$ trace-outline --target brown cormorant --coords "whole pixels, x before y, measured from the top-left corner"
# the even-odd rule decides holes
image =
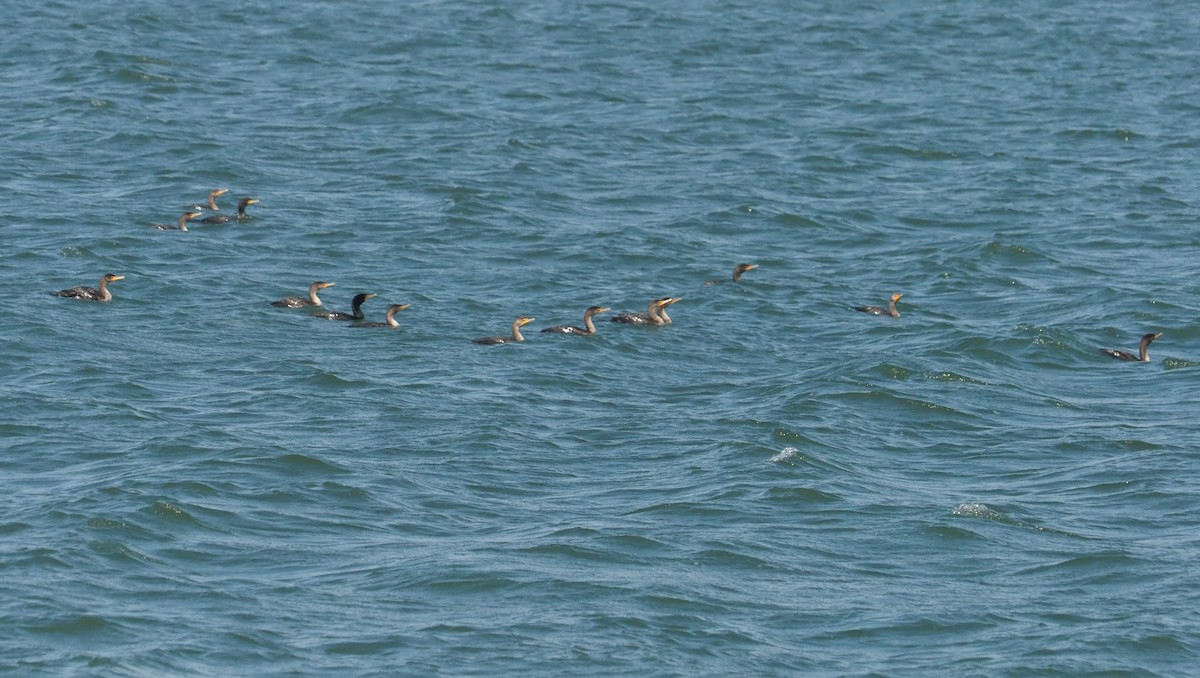
[[[477,344],[490,345],[501,344],[524,341],[524,338],[520,331],[520,328],[534,321],[535,317],[523,316],[519,316],[513,322],[510,336],[491,336],[474,339],[473,342]]]
[[[383,327],[394,328],[398,328],[399,324],[394,317],[395,313],[409,308],[411,304],[403,303],[405,304],[392,304],[386,309],[385,318],[385,322],[367,322],[355,324],[354,327],[368,327],[379,328]]]
[[[612,322],[643,325],[666,325],[672,322],[666,311],[666,307],[682,299],[677,297],[663,297],[650,302],[646,313],[634,312],[628,312],[619,314],[611,318]]]
[[[335,285],[334,282],[315,281],[309,286],[307,298],[295,296],[284,298],[270,303],[274,306],[290,308],[299,308],[311,306],[318,307],[322,306],[322,302],[317,295],[318,291]]]
[[[732,278],[732,282],[738,282],[743,274],[748,271],[758,268],[758,264],[740,263],[733,269]],[[727,281],[723,279],[712,279],[705,282],[706,285],[711,285],[722,284]]]
[[[1162,333],[1149,333],[1142,336],[1139,343],[1138,355],[1136,356],[1124,351],[1112,349],[1099,349],[1100,352],[1113,358],[1125,361],[1149,362],[1148,347],[1151,342],[1162,336]]]
[[[593,322],[593,316],[612,310],[608,308],[597,306],[593,306],[586,309],[583,317],[584,321],[584,327],[565,325],[555,326],[546,328],[540,331],[546,333],[557,333],[577,335],[593,335],[597,332]]]
[[[896,317],[901,316],[896,309],[896,303],[902,298],[903,294],[899,293],[893,293],[890,298],[888,307],[884,308],[876,306],[862,306],[854,307],[854,310],[874,315]]]
[[[206,217],[200,220],[201,223],[210,224],[214,224],[225,223],[235,219],[239,221],[250,218],[245,212],[246,206],[258,203],[259,200],[247,197],[239,200],[235,216],[223,215],[214,215]]]
[[[200,216],[203,213],[199,211],[188,211],[181,214],[176,225],[162,224],[151,224],[152,228],[159,230],[177,230],[187,232],[187,222],[192,220]]]
[[[99,279],[98,288],[82,286],[61,290],[55,293],[57,296],[62,297],[78,299],[87,301],[108,302],[112,300],[112,295],[106,287],[111,282],[123,280],[125,276],[119,276],[109,273],[104,275]]]

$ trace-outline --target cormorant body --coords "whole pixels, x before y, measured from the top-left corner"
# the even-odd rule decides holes
[[[347,321],[364,320],[364,315],[361,309],[361,305],[367,300],[376,296],[374,293],[360,293],[353,297],[351,307],[353,313],[347,313],[339,311],[331,311],[314,314],[314,317],[332,320]]]
[[[210,224],[215,224],[226,223],[234,219],[241,221],[250,217],[244,212],[248,205],[259,203],[258,199],[248,198],[242,198],[238,203],[236,214],[234,216],[224,215],[214,215],[200,219],[201,223]]]
[[[270,303],[274,306],[289,308],[301,308],[310,306],[317,307],[322,306],[322,302],[317,295],[318,291],[335,285],[335,282],[314,281],[309,287],[307,297],[291,296]]]
[[[556,333],[578,335],[594,335],[596,330],[593,320],[594,316],[612,309],[596,306],[592,306],[585,310],[584,317],[584,327],[565,325],[555,326],[546,328],[540,331],[546,333]]]
[[[107,289],[107,285],[111,282],[123,280],[125,276],[119,276],[109,273],[104,275],[99,279],[98,288],[82,286],[61,290],[55,293],[59,297],[71,298],[88,301],[105,302],[111,301],[112,297],[111,292]]]
[[[1099,349],[1100,352],[1113,358],[1125,361],[1140,362],[1149,362],[1148,346],[1153,341],[1162,336],[1162,333],[1149,333],[1142,336],[1139,342],[1138,356],[1136,356],[1124,351],[1113,349]]]
[[[903,294],[899,293],[893,293],[890,298],[889,303],[887,308],[875,306],[860,306],[854,307],[854,310],[874,315],[882,316],[899,317],[900,315],[896,308],[896,303],[902,298]]]
[[[491,336],[474,339],[473,343],[484,345],[493,345],[525,341],[520,331],[520,328],[534,321],[535,317],[519,316],[513,322],[510,336]]]

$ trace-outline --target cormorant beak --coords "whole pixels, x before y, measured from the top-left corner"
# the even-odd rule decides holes
[[[218,189],[214,191],[214,196],[219,196],[229,192],[229,189],[225,188],[223,189]]]
[[[194,219],[202,215],[202,212],[196,211],[194,212],[189,212],[187,215],[189,219]]]
[[[411,304],[405,303],[406,304],[401,304],[397,306],[397,311],[400,311],[405,310],[411,307]]]
[[[760,266],[757,264],[749,264],[745,266],[745,270],[752,270],[757,268]]]
[[[322,285],[322,288],[325,288],[333,286],[337,283],[334,282],[327,282]]]
[[[520,319],[520,326],[526,325],[536,320],[536,318],[532,317],[524,317]]]
[[[600,308],[596,313],[598,314],[607,312],[611,310],[611,308]]]
[[[364,298],[364,300],[367,299],[373,298],[377,296],[377,294],[373,293],[367,293]]]
[[[121,275],[123,276],[112,276],[111,279],[112,281],[116,281],[125,279],[125,276]]]

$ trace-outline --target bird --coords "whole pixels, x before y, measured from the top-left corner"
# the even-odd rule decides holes
[[[513,322],[510,336],[490,336],[473,339],[473,343],[484,345],[493,345],[517,342],[523,342],[524,338],[519,329],[537,319],[530,316],[519,316]]]
[[[71,298],[88,301],[105,302],[111,301],[112,297],[111,293],[107,288],[108,284],[116,281],[123,280],[125,276],[120,276],[110,273],[106,273],[99,279],[98,288],[82,286],[61,290],[55,293],[59,297]]]
[[[875,306],[860,306],[854,307],[854,310],[874,315],[882,316],[899,317],[900,313],[896,309],[896,303],[902,298],[903,294],[899,293],[893,293],[890,298],[889,303],[887,308]]]
[[[176,230],[188,232],[187,222],[193,220],[203,213],[199,211],[185,211],[180,216],[176,225],[162,224],[152,224],[151,227],[160,230]]]
[[[584,327],[573,326],[569,325],[562,325],[545,328],[540,332],[547,333],[555,333],[579,335],[594,335],[596,330],[593,320],[593,316],[612,310],[608,308],[597,306],[592,306],[585,310],[584,315]]]
[[[247,197],[239,200],[235,216],[223,215],[214,215],[206,217],[200,220],[201,223],[210,224],[215,224],[226,223],[235,219],[239,221],[250,218],[245,212],[246,206],[258,203],[259,200]]]
[[[398,312],[410,308],[411,304],[403,303],[399,304],[392,304],[386,309],[385,318],[385,322],[365,322],[352,325],[355,327],[363,327],[380,328],[384,327],[393,328],[398,328],[399,324],[393,316]]]
[[[671,324],[672,321],[666,312],[666,307],[681,300],[681,297],[663,297],[650,301],[646,313],[636,312],[626,312],[613,316],[610,320],[618,323],[644,325],[662,325]]]
[[[1163,335],[1161,333],[1149,333],[1142,336],[1139,342],[1138,355],[1136,356],[1124,351],[1113,349],[1102,348],[1098,350],[1105,355],[1117,359],[1125,361],[1142,362],[1149,362],[1148,345]]]
[[[322,302],[317,295],[318,291],[335,285],[335,282],[315,281],[310,284],[308,291],[307,298],[296,296],[288,297],[272,302],[272,306],[291,308],[300,308],[310,306],[318,307],[322,306]]]
[[[352,300],[352,313],[347,313],[339,311],[331,311],[314,314],[313,317],[334,320],[345,321],[364,320],[364,315],[361,309],[361,305],[367,300],[377,296],[375,293],[361,293],[354,296]]]
[[[758,264],[740,263],[733,269],[732,278],[732,282],[738,282],[743,274],[748,271],[758,268]],[[727,281],[723,279],[712,279],[705,281],[705,285],[713,285],[722,284]]]

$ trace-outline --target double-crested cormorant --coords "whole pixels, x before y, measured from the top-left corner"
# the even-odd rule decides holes
[[[186,206],[185,209],[192,211],[207,209],[215,211],[220,211],[220,207],[216,204],[215,199],[221,195],[227,193],[230,189],[214,189],[209,192],[206,205],[196,204]]]
[[[110,273],[102,276],[99,280],[98,288],[82,286],[66,289],[56,292],[56,296],[98,302],[108,302],[112,300],[112,295],[107,288],[108,283],[116,281],[123,280],[125,276],[120,276]]]
[[[584,321],[584,327],[565,325],[555,326],[546,328],[540,331],[546,333],[557,333],[577,335],[593,335],[597,332],[593,322],[593,316],[612,310],[608,308],[597,306],[593,306],[586,309],[583,317]]]
[[[239,221],[249,218],[245,212],[246,206],[258,203],[259,200],[247,197],[239,200],[235,216],[223,215],[214,215],[200,219],[201,223],[214,224],[225,223],[235,219]]]
[[[1138,355],[1135,356],[1127,352],[1113,349],[1099,349],[1100,352],[1113,358],[1125,361],[1149,362],[1148,347],[1151,342],[1162,336],[1162,333],[1149,333],[1142,336],[1139,343]]]
[[[383,327],[394,328],[398,328],[399,324],[394,317],[395,313],[409,308],[411,304],[404,303],[391,305],[386,309],[385,318],[385,322],[366,322],[353,325],[356,327],[366,327],[379,328]]]
[[[732,278],[732,282],[738,282],[743,274],[748,271],[758,268],[758,264],[740,263],[733,269]],[[727,281],[723,279],[712,279],[705,282],[706,285],[722,284]]]
[[[311,306],[319,307],[322,306],[322,301],[317,297],[317,292],[331,286],[335,286],[334,282],[315,281],[309,285],[307,298],[295,296],[284,298],[270,303],[274,306],[289,308],[299,308]]]
[[[899,293],[893,293],[890,298],[889,303],[887,308],[875,306],[862,306],[854,307],[854,310],[874,315],[896,317],[901,316],[896,309],[896,303],[902,298],[903,294]]]
[[[520,331],[520,328],[534,321],[535,317],[521,316],[513,320],[511,336],[493,336],[478,338],[472,341],[477,344],[490,345],[501,344],[524,341],[524,338]]]
[[[152,228],[159,230],[179,230],[185,232],[189,231],[185,223],[199,217],[202,213],[199,211],[188,211],[181,214],[176,225],[162,224],[152,224]]]
[[[663,297],[650,302],[646,313],[634,312],[622,313],[612,317],[610,321],[619,323],[645,325],[666,325],[672,322],[666,311],[666,307],[682,299],[678,297]]]
[[[313,317],[344,321],[363,320],[364,316],[360,306],[367,300],[376,296],[374,293],[361,293],[354,296],[352,300],[352,313],[347,313],[339,311],[331,311],[314,314]]]

